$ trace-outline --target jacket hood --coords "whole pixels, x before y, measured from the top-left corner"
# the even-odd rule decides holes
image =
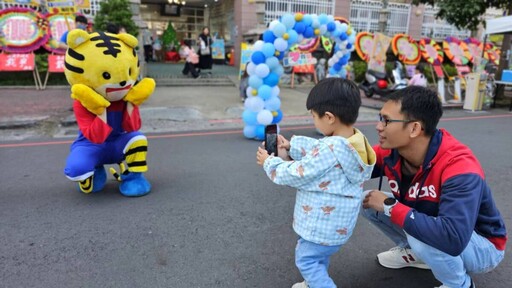
[[[349,165],[351,167],[342,167],[345,174],[351,183],[362,183],[370,178],[376,161],[376,155],[372,147],[365,136],[357,129],[354,128],[354,135],[346,139],[344,138],[345,147],[336,145],[333,152],[339,163],[344,163],[345,166]],[[348,156],[347,160],[347,148],[349,151]]]

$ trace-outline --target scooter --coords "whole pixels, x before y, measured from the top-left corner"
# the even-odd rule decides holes
[[[370,98],[375,94],[385,97],[395,91],[401,89],[405,88],[407,85],[407,81],[404,76],[402,64],[398,61],[395,62],[395,67],[392,71],[393,76],[391,81],[386,73],[369,70],[365,73],[365,80],[359,84],[359,88],[364,91],[365,95]]]

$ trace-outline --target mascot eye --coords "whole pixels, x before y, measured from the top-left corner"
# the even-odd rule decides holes
[[[129,68],[129,73],[130,77],[132,73],[132,69],[130,68]]]
[[[102,75],[104,79],[108,80],[112,77],[111,76],[108,72],[104,72]]]

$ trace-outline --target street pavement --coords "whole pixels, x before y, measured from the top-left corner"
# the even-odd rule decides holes
[[[88,196],[78,192],[76,185],[65,178],[62,172],[72,139],[30,139],[19,141],[0,142],[0,157],[3,169],[0,175],[0,287],[37,287],[188,288],[288,288],[302,279],[294,264],[294,249],[297,238],[291,227],[295,194],[292,188],[274,185],[255,162],[256,149],[260,142],[245,139],[237,128],[197,132],[153,133],[149,135],[148,170],[146,176],[153,186],[151,194],[138,198],[122,197],[118,190],[119,183],[109,176],[105,190]],[[507,112],[468,113],[461,111],[447,111],[439,126],[447,129],[472,149],[481,163],[507,227],[512,227],[512,196],[510,189],[512,154],[510,150],[512,115]],[[430,288],[440,285],[428,271],[409,268],[397,270],[383,268],[376,261],[376,255],[394,245],[366,220],[360,217],[353,236],[331,260],[330,275],[340,288]],[[477,287],[509,288],[512,281],[512,247],[508,245],[505,258],[498,268],[489,273],[473,276]],[[286,137],[293,135],[319,136],[311,126],[284,126],[280,132]],[[378,142],[373,121],[358,121],[357,126],[372,143]],[[365,183],[365,189],[377,188],[378,179]]]

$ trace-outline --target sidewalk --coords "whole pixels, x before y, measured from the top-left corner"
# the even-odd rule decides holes
[[[240,129],[244,126],[241,117],[244,107],[239,98],[239,92],[237,86],[207,87],[157,87],[153,94],[140,108],[143,123],[142,132],[147,133],[152,133],[230,129]],[[32,88],[0,88],[0,137],[4,140],[19,140],[34,137],[75,137],[77,130],[75,119],[71,107],[73,102],[69,95],[69,87],[49,87],[45,90],[36,90]],[[307,95],[313,85],[309,85],[294,89],[281,87],[282,110],[285,116],[281,122],[281,126],[294,125],[312,125],[311,117],[305,106]],[[378,110],[362,107],[360,113],[359,121],[368,121],[376,119]]]

